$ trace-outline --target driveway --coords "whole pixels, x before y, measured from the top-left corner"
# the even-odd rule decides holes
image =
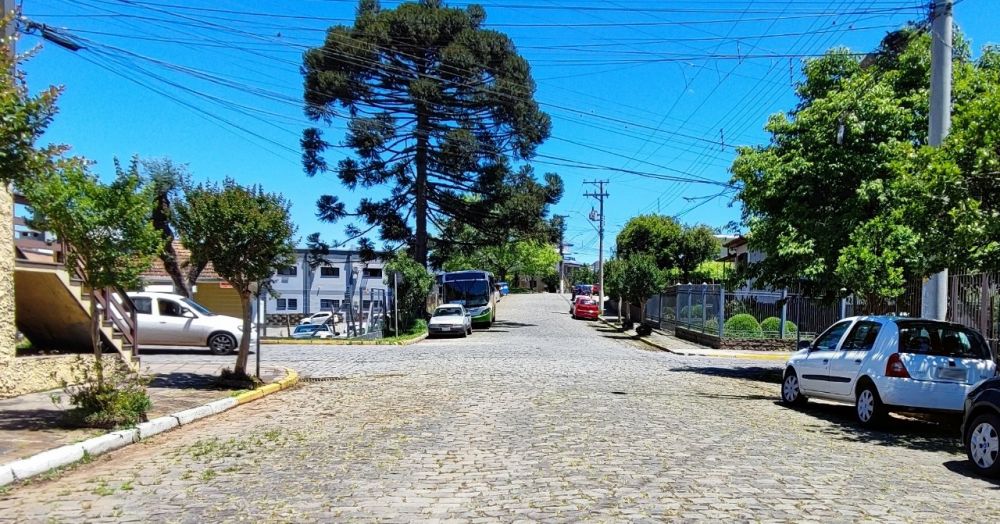
[[[852,425],[851,408],[817,403],[799,412],[776,405],[780,363],[677,356],[649,350],[598,324],[569,319],[567,301],[558,295],[514,295],[500,302],[498,324],[467,339],[437,339],[410,346],[264,346],[264,362],[293,366],[309,379],[303,385],[101,458],[52,480],[15,487],[0,498],[0,520],[23,521],[340,521],[457,519],[461,521],[654,521],[684,519],[834,521],[857,520],[990,522],[1000,518],[996,484],[968,475],[953,430],[938,425],[899,419],[891,432],[864,431]],[[194,354],[144,356],[162,363],[177,359],[214,362],[217,357]]]

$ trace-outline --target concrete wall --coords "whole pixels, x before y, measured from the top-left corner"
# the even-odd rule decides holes
[[[3,228],[0,234],[0,375],[3,375],[3,367],[15,356],[15,318],[14,277],[13,210],[13,197],[6,185],[0,185],[0,224]]]
[[[12,358],[4,364],[0,364],[0,398],[8,398],[28,393],[55,389],[61,387],[61,379],[72,383],[74,379],[72,371],[73,367],[80,359],[88,365],[92,365],[95,359],[92,355],[27,356]],[[102,355],[106,368],[113,365],[120,358],[117,353]]]

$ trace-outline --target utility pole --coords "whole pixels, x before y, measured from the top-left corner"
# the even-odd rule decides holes
[[[564,291],[564,250],[565,220],[569,215],[559,215],[557,214],[552,216],[554,220],[558,220],[557,224],[559,229],[559,265],[558,269],[559,277],[559,287],[558,292],[563,295]]]
[[[605,186],[610,182],[607,180],[597,180],[593,181],[584,181],[585,184],[590,184],[598,187],[598,193],[585,193],[584,196],[597,198],[599,202],[599,225],[598,229],[599,237],[599,260],[600,274],[599,278],[600,294],[599,298],[601,315],[605,315],[605,300],[604,273],[603,255],[605,224],[604,201],[609,195],[605,190]]]
[[[934,0],[932,5],[931,24],[932,49],[929,123],[928,144],[933,147],[939,147],[949,133],[951,121],[952,53],[953,0]],[[921,316],[945,321],[947,315],[948,297],[948,268],[933,275],[923,284]]]

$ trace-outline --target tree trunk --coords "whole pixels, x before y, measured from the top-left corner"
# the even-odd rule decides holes
[[[241,292],[240,296],[243,315],[243,331],[240,343],[237,360],[234,370],[234,374],[239,375],[246,375],[246,368],[249,356],[252,317],[251,302],[251,296],[249,292]]]
[[[427,181],[428,177],[427,170],[429,153],[428,149],[430,126],[429,118],[426,113],[426,109],[418,106],[416,118],[416,148],[414,161],[416,173],[414,203],[416,235],[414,250],[414,260],[423,266],[427,268],[427,250],[428,246],[427,225]]]
[[[181,295],[188,298],[192,298],[191,287],[188,283],[187,279],[182,274],[172,242],[172,236],[168,237],[164,235],[166,239],[164,247],[160,257],[164,267],[165,272],[170,276],[177,294]]]
[[[100,336],[100,326],[101,320],[99,311],[97,305],[97,290],[91,289],[90,310],[91,321],[90,328],[91,342],[95,359],[94,368],[99,386],[103,384],[103,371],[102,350]]]

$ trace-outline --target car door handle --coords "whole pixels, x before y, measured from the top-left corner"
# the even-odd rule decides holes
[[[823,359],[823,363],[825,364],[829,362],[829,359]]]
[[[853,361],[857,364],[859,364],[863,361],[860,359],[856,359]]]

